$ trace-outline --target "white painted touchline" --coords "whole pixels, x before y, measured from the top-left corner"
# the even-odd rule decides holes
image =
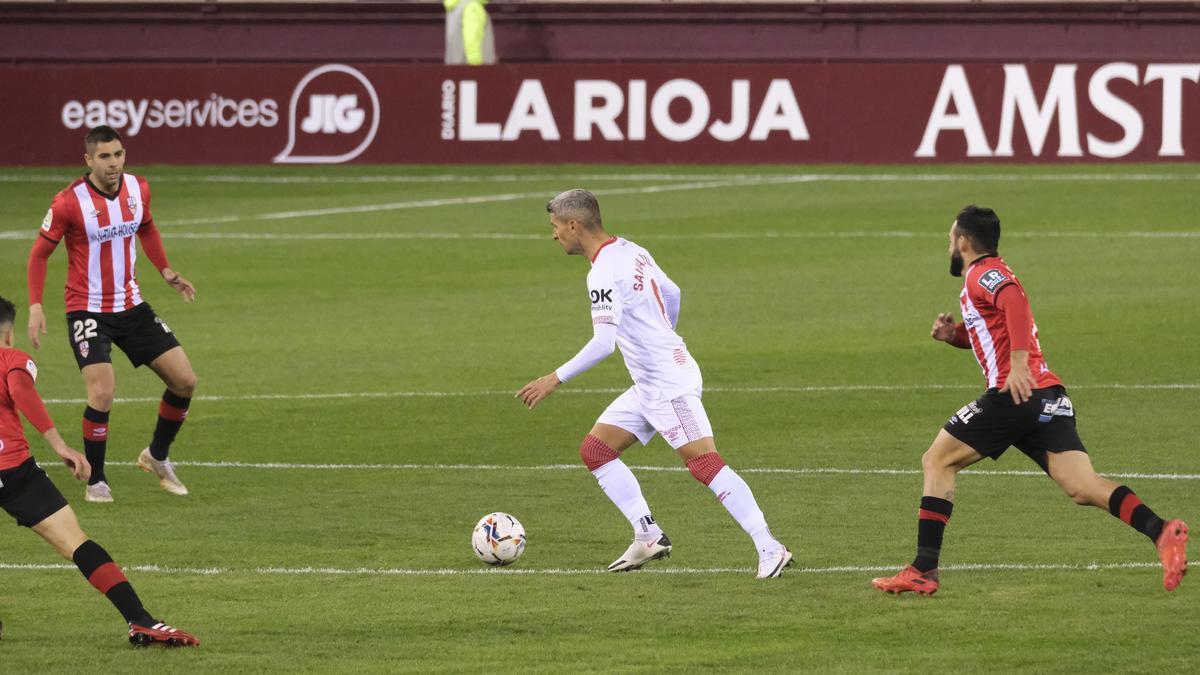
[[[370,213],[445,206],[456,206],[504,202],[531,199],[543,201],[553,196],[549,191],[509,193],[403,201],[374,204],[274,212],[245,216],[225,216],[213,218],[185,219],[170,221],[168,225],[218,224],[239,221],[270,221],[336,215]],[[594,191],[597,196],[608,196],[638,194],[647,194],[733,187],[751,187],[806,182],[806,177],[779,177],[766,176],[743,180],[717,180],[619,188],[607,188]]]
[[[424,240],[441,241],[552,241],[549,233],[459,232],[231,232],[207,231],[181,232],[168,229],[162,233],[163,238],[198,241],[414,241]],[[637,241],[786,240],[891,238],[896,239],[939,238],[945,235],[934,231],[862,230],[831,230],[825,231],[763,231],[741,232],[651,233],[629,236]],[[1200,239],[1200,229],[1165,231],[1137,230],[1109,231],[1040,231],[1007,233],[1005,237],[1021,239],[1071,238],[1086,239]],[[37,236],[28,230],[0,231],[0,240],[32,240]],[[223,219],[206,219],[205,224],[238,221],[240,216],[228,216]]]
[[[494,575],[565,576],[602,575],[613,574],[602,568],[534,568],[521,566],[498,568],[381,568],[361,567],[347,568],[319,566],[234,568],[212,567],[203,568],[154,565],[131,565],[122,567],[132,572],[213,576],[222,575],[275,576],[427,576],[432,577]],[[1066,563],[964,563],[942,565],[940,571],[1055,571],[1094,572],[1110,570],[1130,570],[1159,568],[1160,564],[1149,562],[1124,562],[1108,563],[1093,562],[1076,564]],[[643,574],[660,575],[747,574],[753,571],[750,567],[673,567],[666,564],[629,573],[623,576]],[[870,573],[900,570],[901,565],[853,565],[822,567],[791,567],[783,575],[806,574]],[[76,566],[62,563],[0,563],[0,570],[27,571],[77,571]]]
[[[219,402],[356,399],[421,398],[438,398],[516,396],[514,390],[507,390],[348,392],[336,392],[263,394],[197,395],[194,401]],[[705,387],[704,393],[770,394],[781,393],[892,392],[958,390],[979,390],[979,384],[912,384],[908,385],[829,385],[741,387]],[[1163,383],[1129,384],[1111,383],[1107,384],[1074,384],[1069,389],[1156,390],[1200,390],[1200,383]],[[557,394],[589,395],[622,393],[629,388],[561,388]],[[87,402],[87,398],[46,398],[44,404],[81,404]],[[131,397],[114,399],[116,403],[158,402],[161,397]]]
[[[279,470],[322,471],[506,471],[512,472],[573,471],[583,473],[583,464],[507,465],[500,464],[394,463],[309,463],[173,460],[176,467],[195,468]],[[848,468],[826,467],[797,468],[779,467],[739,467],[736,471],[747,474],[771,474],[809,476],[838,475],[876,475],[881,476],[920,475],[923,471],[913,468]],[[1200,474],[1184,473],[1100,472],[1104,476],[1116,478],[1179,480],[1200,480]],[[965,469],[958,474],[1009,477],[1044,477],[1044,473],[1037,470],[1005,470]],[[631,465],[629,469],[646,472],[682,473],[688,471],[684,466]],[[137,466],[134,462],[109,461],[106,466]],[[46,466],[66,468],[61,463],[53,462]]]

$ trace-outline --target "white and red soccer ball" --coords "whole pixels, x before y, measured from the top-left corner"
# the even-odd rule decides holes
[[[508,565],[516,561],[523,554],[526,544],[526,537],[524,528],[518,520],[506,513],[496,512],[484,516],[475,526],[472,536],[472,548],[479,559],[490,565],[501,566]]]

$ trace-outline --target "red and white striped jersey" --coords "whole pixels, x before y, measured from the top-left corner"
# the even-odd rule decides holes
[[[1024,291],[1013,272],[1002,259],[996,256],[987,256],[971,265],[964,275],[964,285],[960,295],[961,310],[972,348],[990,388],[1003,388],[1009,373],[1010,365],[1011,343],[1004,311],[997,306],[998,295],[1005,287],[1014,286],[1006,293],[1020,293],[1022,302],[1026,302]],[[1044,388],[1063,384],[1059,378],[1046,365],[1040,346],[1037,328],[1030,313],[1031,336],[1028,342],[1028,365],[1036,381],[1035,388]]]
[[[37,368],[30,356],[19,350],[7,348],[0,348],[0,470],[10,469],[18,466],[30,457],[28,444],[13,395],[9,390],[8,375],[14,370],[24,370],[29,373],[30,377],[36,380]]]
[[[55,197],[39,234],[54,244],[65,240],[68,251],[68,271],[65,296],[66,311],[117,312],[133,308],[143,302],[136,278],[135,267],[137,248],[135,237],[140,227],[151,222],[150,190],[146,179],[125,173],[116,196],[101,193],[85,178],[78,179]]]

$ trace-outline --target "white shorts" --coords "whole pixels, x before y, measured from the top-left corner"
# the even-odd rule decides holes
[[[675,449],[694,441],[713,436],[713,431],[699,394],[691,393],[668,399],[660,399],[651,403],[643,401],[637,394],[634,388],[630,388],[610,404],[596,422],[618,427],[634,434],[641,443],[646,446],[657,432]]]

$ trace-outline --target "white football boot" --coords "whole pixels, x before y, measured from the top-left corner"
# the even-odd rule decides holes
[[[85,501],[97,503],[110,503],[114,501],[111,492],[110,488],[105,481],[101,481],[95,484],[86,486],[85,491]]]
[[[623,572],[637,570],[649,562],[668,557],[672,549],[671,542],[667,536],[664,534],[654,540],[649,542],[634,540],[627,550],[615,561],[608,566],[608,572]]]
[[[757,575],[757,578],[761,579],[781,577],[784,568],[791,566],[793,560],[793,556],[789,549],[781,544],[776,548],[760,553],[760,558]]]
[[[143,471],[155,474],[160,480],[160,488],[174,495],[188,495],[188,490],[176,476],[172,463],[168,460],[159,461],[153,458],[148,447],[138,455],[137,464]]]

